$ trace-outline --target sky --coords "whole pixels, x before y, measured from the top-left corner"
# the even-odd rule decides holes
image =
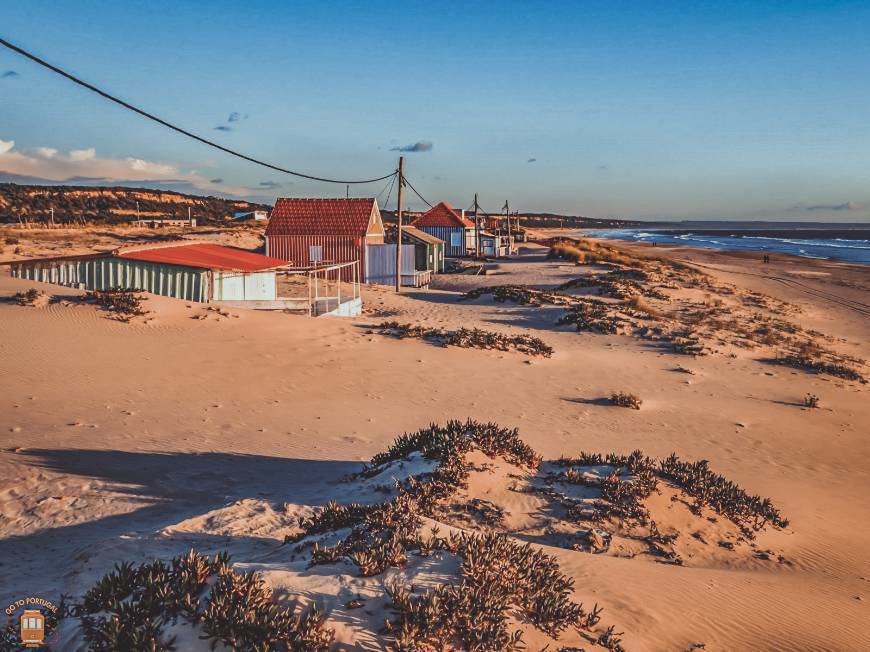
[[[467,208],[477,191],[484,211],[495,212],[508,200],[512,210],[553,212],[606,218],[870,221],[870,2],[665,2],[308,2],[273,1],[127,2],[0,0],[0,36],[148,111],[228,147],[293,170],[334,178],[367,179],[390,173],[404,154],[407,177],[424,198]],[[346,187],[302,180],[237,159],[149,122],[0,46],[0,181],[35,179],[91,183],[136,182],[173,189],[273,202],[277,196],[344,196]],[[382,182],[350,189],[352,196],[388,196]],[[407,208],[422,209],[422,202],[407,191]]]

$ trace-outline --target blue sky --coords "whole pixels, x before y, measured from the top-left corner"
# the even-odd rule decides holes
[[[20,2],[0,0],[0,35],[146,109],[227,146],[286,167],[325,176],[368,178],[388,172],[396,165],[396,147],[431,142],[431,150],[406,153],[407,175],[426,198],[467,206],[476,190],[485,209],[495,212],[508,198],[514,208],[608,217],[867,221],[870,209],[870,2],[632,2],[498,3],[366,2]],[[159,181],[162,185],[273,200],[280,195],[325,196],[344,193],[344,188],[295,179],[237,160],[154,125],[3,49],[0,53],[0,172],[52,179],[84,177]],[[375,195],[384,187],[377,184],[351,189],[354,194]]]

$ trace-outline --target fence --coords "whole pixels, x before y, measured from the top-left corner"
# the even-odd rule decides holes
[[[391,285],[395,284],[396,268],[396,244],[377,244],[366,246],[367,252],[365,263],[365,283]],[[431,280],[431,272],[427,270],[416,270],[416,246],[412,244],[402,244],[401,282],[402,286],[419,287],[427,286]]]
[[[355,316],[361,313],[362,304],[359,271],[359,260],[345,263],[319,265],[305,268],[282,270],[278,272],[278,301],[287,303],[285,309],[305,312],[312,316],[330,315],[341,316]]]

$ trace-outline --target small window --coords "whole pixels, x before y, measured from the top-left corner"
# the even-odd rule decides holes
[[[451,235],[451,247],[458,247],[462,245],[462,234],[454,232]]]
[[[309,247],[309,258],[312,263],[316,263],[323,260],[323,249],[322,245],[313,245]]]

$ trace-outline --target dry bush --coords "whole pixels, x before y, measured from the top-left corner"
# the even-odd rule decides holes
[[[657,319],[662,317],[662,313],[658,310],[652,307],[639,295],[633,295],[625,303],[633,310]]]
[[[814,409],[820,407],[820,398],[816,395],[809,393],[804,397],[804,403],[805,407]]]
[[[83,301],[95,303],[105,310],[113,314],[114,318],[120,321],[129,322],[135,317],[148,314],[142,306],[141,290],[121,288],[109,288],[111,289],[89,291],[84,294]]]
[[[627,319],[616,312],[610,305],[598,300],[584,299],[571,306],[565,314],[557,320],[558,325],[570,324],[575,326],[578,331],[592,331],[604,334],[617,334],[625,332],[631,325]]]
[[[569,260],[578,264],[609,264],[629,267],[636,266],[643,266],[643,259],[635,257],[608,246],[585,240],[555,241],[547,257]]]
[[[621,391],[612,394],[609,400],[613,405],[621,407],[639,410],[643,401],[640,398],[633,394]]]
[[[853,367],[844,363],[842,358],[830,352],[807,354],[799,353],[787,353],[775,358],[776,363],[817,374],[821,373],[849,380],[867,383],[867,381],[861,373]]]
[[[26,291],[16,293],[9,299],[21,306],[35,306],[46,297],[45,293],[34,288],[32,288]]]
[[[382,323],[377,326],[382,334],[389,335],[402,339],[407,337],[423,339],[433,341],[443,346],[455,346],[463,348],[474,348],[507,351],[513,350],[530,355],[536,355],[546,357],[551,357],[554,349],[539,338],[528,335],[508,335],[476,328],[471,329],[463,328],[456,330],[450,330],[407,324],[392,321]]]
[[[483,295],[492,294],[495,301],[502,303],[508,301],[524,305],[532,305],[539,306],[544,304],[557,305],[568,305],[574,300],[571,296],[548,292],[521,285],[503,285],[501,286],[489,286],[476,288],[465,293],[459,300],[477,299]]]

